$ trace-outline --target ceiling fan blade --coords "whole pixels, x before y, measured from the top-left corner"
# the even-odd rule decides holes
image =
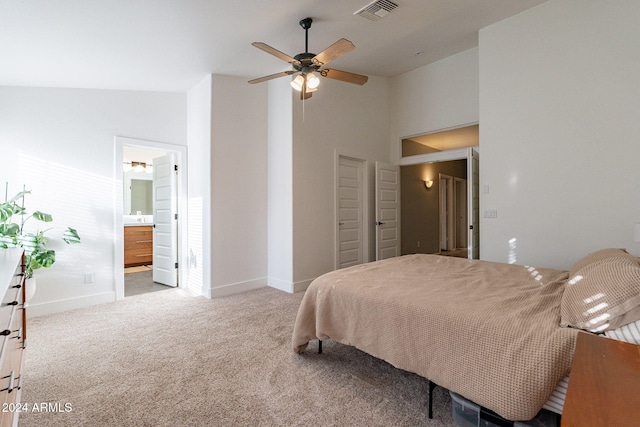
[[[262,42],[252,42],[252,46],[256,47],[286,62],[291,63],[297,62],[295,59],[276,49]]]
[[[346,39],[342,38],[315,56],[312,60],[315,65],[321,66],[330,62],[345,54],[350,52],[356,48],[353,43]]]
[[[258,78],[248,81],[248,83],[253,84],[262,82],[281,77],[285,76],[290,75],[296,72],[295,70],[288,70],[286,71],[285,71],[269,75]]]
[[[361,75],[338,70],[334,69],[324,69],[320,72],[323,77],[325,77],[338,80],[350,83],[361,85],[365,84],[368,80],[368,76]]]

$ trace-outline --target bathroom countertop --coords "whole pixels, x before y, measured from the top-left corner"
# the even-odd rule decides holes
[[[125,228],[126,227],[135,226],[152,226],[155,224],[153,223],[137,222],[133,222],[131,223],[124,223]]]

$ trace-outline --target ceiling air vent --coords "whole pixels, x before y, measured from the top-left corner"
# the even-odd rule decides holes
[[[354,15],[359,15],[370,20],[375,21],[380,19],[386,16],[392,11],[398,7],[398,4],[388,0],[378,0],[369,4],[355,12],[354,11]]]

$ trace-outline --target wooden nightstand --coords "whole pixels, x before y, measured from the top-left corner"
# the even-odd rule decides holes
[[[640,346],[606,338],[584,332],[578,335],[562,417],[562,427],[614,426],[619,427],[640,425]]]

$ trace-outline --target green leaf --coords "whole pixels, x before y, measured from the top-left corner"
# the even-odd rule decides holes
[[[0,235],[0,248],[7,248],[16,247],[17,245],[17,241],[15,237]]]
[[[64,231],[62,239],[68,244],[74,244],[81,243],[81,241],[76,229],[74,229],[70,227],[69,227]]]
[[[0,222],[6,222],[7,220],[11,218],[14,213],[13,203],[4,203],[0,204]]]
[[[30,264],[33,269],[36,269],[42,267],[48,268],[55,263],[55,250],[38,250],[32,254]]]
[[[26,250],[25,252],[28,256],[38,248],[38,240],[37,236],[31,233],[27,233],[17,237],[17,243]]]
[[[36,219],[45,222],[52,222],[53,220],[52,216],[49,214],[38,211],[35,211],[32,216]]]
[[[12,203],[28,194],[32,193],[31,192],[31,190],[24,190],[26,191],[21,191],[15,195],[12,199],[8,200],[7,203]]]
[[[10,224],[0,224],[0,235],[7,236],[15,237],[20,232],[20,228],[18,224],[12,223],[8,223]]]

